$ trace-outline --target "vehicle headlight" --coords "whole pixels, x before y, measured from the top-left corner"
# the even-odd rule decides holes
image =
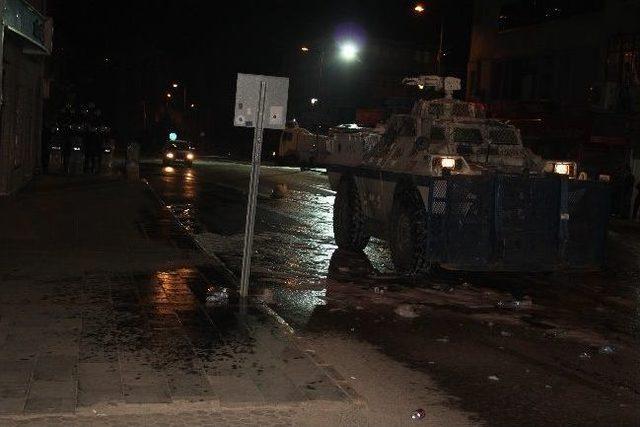
[[[188,153],[186,156],[187,159],[189,160],[193,160],[194,158],[194,154],[192,153]]]
[[[563,175],[570,175],[571,168],[569,164],[565,163],[556,163],[554,166],[554,171],[556,174]]]
[[[174,158],[174,154],[172,152],[168,152],[167,154],[166,152],[166,158],[172,159]]]
[[[441,158],[441,167],[444,169],[454,169],[456,166],[456,161],[454,158],[444,157],[445,158]]]
[[[555,161],[547,161],[545,164],[544,171],[548,173],[553,173],[558,175],[562,175],[571,177],[575,177],[577,173],[577,165],[575,162]]]

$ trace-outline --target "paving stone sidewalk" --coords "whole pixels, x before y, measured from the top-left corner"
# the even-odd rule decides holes
[[[0,200],[0,425],[144,425],[161,420],[168,425],[269,425],[314,424],[320,417],[296,418],[308,411],[338,417],[351,406],[354,396],[347,387],[340,387],[339,375],[310,357],[267,314],[252,308],[242,315],[233,303],[226,307],[206,307],[203,301],[208,287],[229,285],[174,222],[169,212],[159,207],[143,185],[105,179],[79,180],[44,178],[15,198]]]

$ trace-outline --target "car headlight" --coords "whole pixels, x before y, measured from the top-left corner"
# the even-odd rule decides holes
[[[188,153],[186,156],[187,159],[189,160],[193,160],[194,158],[194,154],[192,153]]]
[[[170,152],[169,152],[167,153],[166,154],[166,158],[172,159],[174,158],[174,154]]]

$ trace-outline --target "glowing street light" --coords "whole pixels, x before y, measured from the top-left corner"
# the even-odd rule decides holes
[[[414,8],[414,11],[418,14],[423,14],[425,11],[426,10],[424,5],[421,3],[417,3]]]
[[[355,43],[351,42],[345,42],[339,46],[339,54],[341,58],[345,61],[350,62],[356,60],[359,52],[359,47]]]
[[[316,105],[319,101],[319,99],[317,98],[311,98],[310,103],[311,101],[311,105]]]
[[[169,100],[170,99],[172,98],[172,94],[171,93],[167,93],[166,96]]]
[[[179,87],[179,84],[177,83],[173,83],[172,86],[174,89]]]
[[[195,104],[193,102],[191,105],[190,103],[190,108],[194,109],[195,108]]]

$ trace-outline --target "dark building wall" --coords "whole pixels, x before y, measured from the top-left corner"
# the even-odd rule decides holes
[[[549,100],[563,106],[578,108],[588,108],[591,98],[593,85],[608,81],[614,81],[617,77],[608,72],[606,65],[611,41],[616,35],[637,33],[640,29],[640,2],[625,0],[587,0],[580,2],[561,0],[544,2],[529,0],[476,0],[468,72],[468,97],[485,101],[508,100],[524,101],[539,100]]]
[[[42,139],[45,56],[41,54],[33,54],[39,49],[19,35],[5,28],[3,41],[2,74],[2,105],[0,109],[0,195],[12,193],[26,184],[41,165]],[[46,0],[33,0],[28,3],[41,12],[45,12],[47,4]]]
[[[41,146],[42,110],[43,106],[42,97],[43,62],[42,57],[25,55],[23,51],[24,45],[18,36],[9,33],[5,34],[3,68],[3,92],[4,98],[0,123],[0,194],[8,194],[23,186],[32,176],[40,161]]]

